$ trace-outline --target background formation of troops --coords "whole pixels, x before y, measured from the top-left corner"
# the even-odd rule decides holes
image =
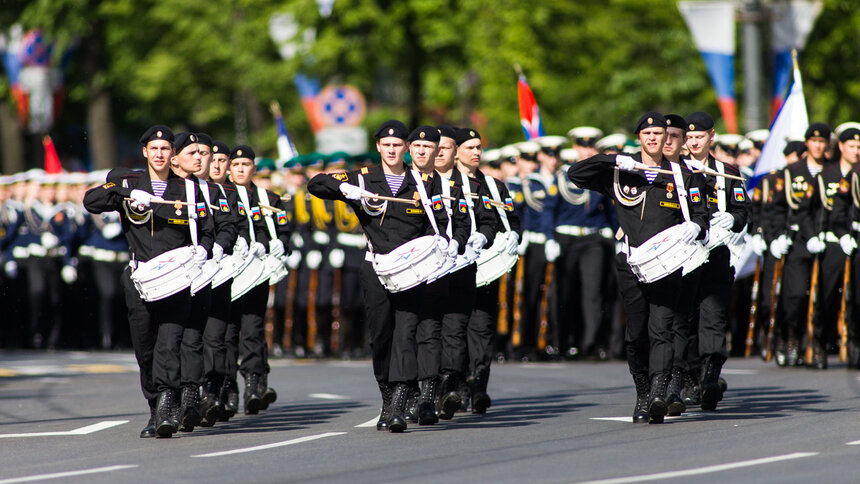
[[[579,127],[568,132],[569,139],[551,136],[485,151],[481,170],[506,183],[523,228],[518,265],[502,279],[495,346],[496,360],[536,361],[564,359],[623,359],[624,316],[618,299],[613,262],[617,224],[611,201],[597,193],[575,187],[565,178],[566,165],[599,153],[637,152],[636,144],[620,133],[606,136],[597,128]],[[129,261],[128,248],[116,211],[92,216],[82,208],[83,196],[88,187],[104,183],[106,172],[49,174],[36,169],[0,178],[0,304],[6,309],[0,343],[5,348],[126,348],[131,347],[119,276]],[[367,247],[356,216],[344,202],[317,199],[306,191],[306,182],[317,173],[347,170],[378,163],[378,156],[313,155],[303,155],[278,166],[269,159],[259,159],[254,183],[284,195],[293,232],[288,277],[271,288],[266,328],[271,357],[367,357],[366,328],[358,272]],[[801,206],[789,206],[790,217],[813,220],[826,243],[818,285],[821,299],[815,313],[816,367],[826,368],[826,354],[839,351],[838,317],[846,320],[849,367],[858,367],[858,353],[850,304],[840,313],[845,260],[855,261],[831,234],[854,234],[860,227],[860,186],[857,169],[841,174],[833,152],[841,133],[858,126],[850,122],[837,127],[828,146],[829,160],[822,172],[814,175],[804,168],[805,143],[791,142],[785,152],[788,161],[802,161],[766,176],[752,192],[753,220],[747,230],[755,239],[756,253],[762,254],[758,280],[755,347],[764,353],[773,296],[774,281],[793,294],[809,292],[811,270],[783,272],[784,257],[797,259],[800,246],[783,255],[769,247],[781,236],[793,236],[794,225],[773,223],[774,208],[801,197]],[[717,159],[735,165],[749,178],[767,135],[766,129],[742,135],[719,135],[713,151]],[[728,329],[731,355],[743,355],[750,315],[752,275],[736,280]],[[806,329],[777,309],[776,354],[779,365],[800,364]]]

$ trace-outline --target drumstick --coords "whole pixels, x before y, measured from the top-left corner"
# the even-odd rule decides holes
[[[486,200],[490,205],[495,206],[501,208],[506,208],[505,204],[498,202],[494,200]],[[458,200],[456,199],[458,198],[443,195],[442,199],[454,201]],[[470,194],[468,195],[470,198],[474,198],[476,199],[480,197],[476,194]]]
[[[698,170],[693,170],[692,173],[704,173],[708,175],[715,176],[719,176],[727,178],[741,181],[745,181],[743,177],[727,174],[722,174],[718,172],[710,170],[705,168]]]
[[[176,201],[164,200],[150,200],[150,204],[156,203],[161,204],[178,205],[193,206],[196,204],[189,202],[185,202],[177,200]],[[125,201],[135,202],[135,199],[126,196]]]
[[[279,208],[264,204],[260,203],[257,205],[262,208],[270,211],[274,213],[278,213],[285,212],[285,210],[279,209]]]
[[[418,206],[419,202],[418,200],[406,199],[384,196],[375,194],[367,195],[362,194],[362,198],[388,201],[402,203],[406,203]]]
[[[656,167],[654,167],[642,164],[637,164],[635,168],[641,170],[646,171],[650,171],[665,174],[673,175],[673,172],[670,170],[666,170]]]

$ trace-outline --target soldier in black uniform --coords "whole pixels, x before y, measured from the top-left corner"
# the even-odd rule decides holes
[[[426,191],[427,184],[419,177],[417,182],[402,161],[407,148],[405,141],[410,133],[402,122],[392,120],[383,123],[375,133],[382,163],[380,167],[367,167],[347,173],[318,174],[309,181],[308,190],[314,195],[324,199],[345,201],[351,205],[358,216],[369,242],[368,260],[362,267],[362,279],[367,315],[370,322],[370,343],[373,356],[374,373],[383,399],[383,406],[377,429],[401,432],[405,430],[404,410],[410,386],[414,386],[418,375],[415,334],[424,288],[423,284],[394,294],[386,290],[379,280],[369,260],[377,254],[386,254],[413,239],[436,232],[425,209],[402,203],[381,203],[363,197],[375,194],[411,199],[421,198],[420,191]],[[447,250],[448,240],[441,236],[439,244]]]
[[[253,242],[248,243],[250,253],[261,258],[267,253],[280,258],[287,254],[291,231],[280,195],[256,186],[253,181],[256,169],[254,152],[248,145],[239,145],[231,151],[230,175],[238,193],[239,217],[245,216],[248,225],[239,224],[239,238],[248,238]],[[265,316],[269,292],[268,278],[233,302],[231,309],[231,325],[239,328],[239,371],[245,379],[244,400],[244,413],[255,414],[277,400],[277,393],[269,387],[267,378],[270,368],[268,361],[268,349],[265,337]],[[270,206],[280,211],[276,214],[260,205]]]
[[[177,431],[178,423],[173,416],[181,384],[180,349],[183,332],[190,318],[190,291],[184,290],[166,298],[153,302],[144,302],[131,281],[132,268],[170,250],[190,245],[192,239],[189,227],[191,218],[197,217],[198,243],[193,249],[194,260],[201,265],[209,257],[213,242],[213,225],[209,216],[199,216],[197,211],[184,205],[152,204],[159,200],[178,200],[187,202],[185,181],[170,171],[170,159],[173,155],[173,133],[166,127],[158,125],[149,129],[140,139],[148,166],[145,171],[113,170],[107,176],[106,183],[87,191],[84,201],[85,209],[96,214],[106,211],[120,211],[124,214],[122,227],[131,248],[131,267],[123,273],[122,283],[126,296],[133,343],[140,370],[142,390],[149,403],[151,412],[150,422],[141,433],[141,437],[168,437]],[[202,200],[202,192],[195,186],[195,200]]]
[[[670,375],[673,355],[671,329],[680,291],[681,270],[648,284],[639,282],[627,262],[628,251],[668,228],[681,223],[685,243],[705,238],[708,227],[705,203],[701,196],[704,191],[702,177],[695,178],[689,170],[670,163],[662,154],[665,139],[666,119],[660,113],[650,112],[640,117],[635,130],[642,145],[642,152],[633,156],[621,155],[598,155],[574,164],[568,171],[568,177],[578,186],[598,191],[615,200],[618,219],[626,248],[616,256],[620,288],[626,308],[627,321],[626,344],[629,368],[636,387],[637,397],[633,422],[662,422],[667,412],[666,388]],[[644,164],[676,172],[677,176],[638,170]],[[676,178],[682,178],[684,193]]]

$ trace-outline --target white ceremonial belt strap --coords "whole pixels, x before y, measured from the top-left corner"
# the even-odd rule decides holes
[[[824,240],[827,242],[835,243],[839,243],[839,239],[831,230],[830,232],[826,232],[825,235]]]
[[[604,227],[599,230],[601,236],[608,239],[614,239],[614,231],[609,227]]]
[[[361,234],[342,233],[338,233],[336,237],[338,243],[344,246],[352,247],[357,248],[366,248],[366,238]]]
[[[555,232],[563,235],[574,236],[579,236],[590,235],[598,232],[598,228],[566,225],[562,225],[555,228]]]
[[[104,262],[120,262],[124,263],[129,261],[129,256],[127,252],[119,252],[111,250],[98,248],[93,246],[86,245],[80,247],[79,252],[78,250],[79,255],[89,257],[95,261]]]
[[[525,231],[522,238],[530,243],[540,244],[544,244],[547,238],[545,234],[539,232]]]

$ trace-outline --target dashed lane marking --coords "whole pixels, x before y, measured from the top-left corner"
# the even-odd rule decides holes
[[[111,466],[73,471],[68,471],[55,473],[35,475],[13,478],[9,478],[0,480],[0,484],[5,484],[18,483],[61,478],[100,473],[110,472],[114,471],[135,468],[139,465],[115,465]]]
[[[328,437],[346,434],[346,432],[328,432],[322,434],[307,436],[285,441],[251,447],[211,453],[206,454],[192,455],[191,457],[199,458],[214,457],[251,452],[270,449],[285,446],[316,440]]]
[[[627,416],[623,417],[593,417],[589,420],[606,421],[614,421],[628,423],[632,423],[632,416]],[[696,418],[702,415],[701,413],[697,412],[692,412],[688,413],[686,412],[678,416],[667,416],[663,418],[666,420],[672,420],[688,418]]]
[[[375,427],[377,422],[379,419],[381,415],[378,415],[372,419],[368,421],[355,426],[355,428],[364,428]]]
[[[345,400],[349,398],[349,397],[341,395],[336,394],[324,393],[314,393],[307,395],[311,398],[321,399],[328,400]]]
[[[127,423],[130,421],[128,420],[121,420],[117,421],[104,421],[91,425],[68,431],[41,432],[9,434],[0,434],[0,439],[5,438],[21,438],[34,437],[57,436],[73,436],[86,435],[103,430]]]

